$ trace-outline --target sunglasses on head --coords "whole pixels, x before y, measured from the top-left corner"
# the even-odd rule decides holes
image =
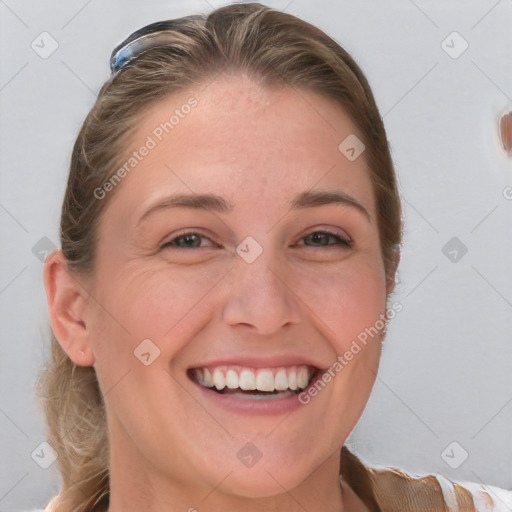
[[[110,58],[110,67],[112,74],[117,73],[135,59],[152,48],[163,45],[168,41],[169,32],[179,30],[181,22],[181,20],[169,20],[165,21],[155,22],[141,28],[134,32],[127,38],[113,49]]]

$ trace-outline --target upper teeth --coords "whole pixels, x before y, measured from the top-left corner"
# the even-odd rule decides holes
[[[236,366],[223,366],[214,368],[196,368],[193,373],[196,380],[202,385],[206,387],[215,387],[218,391],[226,387],[230,389],[255,390],[271,392],[275,390],[280,391],[302,389],[306,388],[314,371],[311,367],[305,366],[297,366],[273,368],[260,368],[256,369],[252,368]]]

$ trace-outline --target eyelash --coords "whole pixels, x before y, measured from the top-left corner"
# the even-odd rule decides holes
[[[341,236],[327,230],[318,230],[310,233],[301,238],[301,240],[310,236],[314,234],[320,234],[327,235],[336,239],[338,243],[325,246],[308,246],[304,245],[305,247],[320,248],[332,247],[335,245],[340,245],[349,248],[353,247],[351,241],[341,237]],[[175,245],[175,241],[186,237],[192,235],[196,235],[202,238],[207,239],[211,241],[208,237],[198,232],[191,231],[182,234],[165,243],[161,247],[161,249],[166,249],[170,248],[187,250],[194,249],[198,249],[202,247],[180,247]]]

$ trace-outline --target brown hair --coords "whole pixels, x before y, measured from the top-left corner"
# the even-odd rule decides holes
[[[402,237],[401,205],[392,161],[384,127],[368,82],[357,64],[343,48],[321,30],[293,16],[257,3],[242,3],[222,7],[206,15],[195,15],[174,20],[166,43],[146,51],[108,79],[101,89],[94,105],[84,121],[73,148],[68,181],[62,208],[60,231],[61,245],[70,270],[88,276],[94,272],[97,225],[103,210],[114,191],[100,201],[93,193],[110,178],[121,163],[132,133],[148,108],[174,92],[182,91],[195,84],[205,83],[223,71],[234,73],[243,72],[269,86],[277,82],[311,90],[336,101],[350,117],[358,129],[366,147],[364,154],[375,194],[381,251],[387,274],[395,270]],[[77,366],[69,359],[51,332],[51,355],[37,382],[48,427],[48,441],[58,454],[58,462],[63,481],[62,490],[51,500],[49,509],[62,512],[102,510],[109,504],[109,456],[104,404],[94,368]]]

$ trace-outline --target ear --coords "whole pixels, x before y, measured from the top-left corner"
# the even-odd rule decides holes
[[[396,283],[396,276],[397,270],[400,260],[401,255],[399,247],[395,247],[393,253],[392,260],[389,264],[387,275],[387,293],[388,295],[392,293],[395,287]]]
[[[94,362],[94,357],[89,341],[89,336],[85,320],[88,294],[84,287],[79,283],[78,278],[68,270],[68,265],[62,250],[56,250],[47,257],[44,267],[44,284],[47,298],[51,327],[57,340],[70,359],[79,366],[92,366]]]

